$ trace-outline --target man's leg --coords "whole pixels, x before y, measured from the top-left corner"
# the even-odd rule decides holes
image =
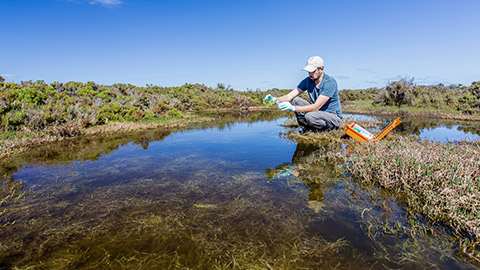
[[[341,124],[341,120],[336,113],[332,112],[316,111],[318,112],[309,112],[304,115],[304,118],[309,126],[321,131],[328,131],[339,128]]]
[[[300,126],[304,128],[308,128],[309,125],[306,119],[305,118],[305,113],[299,112],[295,112],[296,117],[298,122]],[[306,100],[302,98],[298,97],[295,97],[291,102],[292,105],[297,106],[309,105],[311,103]]]

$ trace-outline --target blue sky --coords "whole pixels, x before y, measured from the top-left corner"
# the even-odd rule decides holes
[[[200,83],[213,86],[220,82],[237,90],[283,88],[292,89],[308,74],[301,70],[310,56],[318,55],[325,59],[325,72],[336,78],[340,89],[362,89],[370,87],[384,87],[386,83],[402,76],[414,77],[417,84],[461,84],[469,86],[472,82],[480,80],[480,21],[478,17],[480,0],[445,1],[441,0],[394,1],[292,0],[221,1],[165,0],[154,1],[136,0],[0,0],[0,74],[8,81],[18,82],[26,80],[67,81],[93,81],[100,84],[129,83],[140,86],[148,84],[163,86],[177,86],[186,83]]]

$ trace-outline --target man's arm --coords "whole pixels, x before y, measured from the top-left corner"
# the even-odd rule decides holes
[[[302,93],[303,91],[298,88],[295,88],[295,89],[291,91],[287,94],[283,96],[277,97],[277,100],[280,102],[284,102],[286,101],[291,102],[291,100]]]
[[[315,103],[307,105],[299,106],[294,106],[295,110],[295,112],[305,112],[318,111],[330,98],[330,97],[322,95],[320,95],[317,99]]]

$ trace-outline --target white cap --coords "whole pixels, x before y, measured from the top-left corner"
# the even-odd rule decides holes
[[[312,72],[316,70],[317,68],[322,67],[324,66],[324,62],[322,58],[318,56],[313,56],[308,59],[307,64],[303,69],[304,70],[308,72]]]

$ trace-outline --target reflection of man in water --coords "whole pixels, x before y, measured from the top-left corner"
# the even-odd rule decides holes
[[[324,62],[322,58],[318,56],[309,57],[307,65],[302,69],[308,72],[309,76],[302,80],[297,87],[286,95],[278,97],[278,105],[281,110],[289,110],[295,112],[299,125],[306,130],[320,131],[338,129],[341,124],[342,113],[336,80],[332,77],[324,73]],[[312,103],[309,102],[302,98],[298,97],[301,93],[307,91]]]
[[[305,158],[307,158],[312,155],[315,150],[318,150],[315,148],[307,145],[301,144],[297,144],[295,151],[292,157],[292,164],[298,164],[303,162]]]
[[[297,144],[296,149],[292,158],[291,164],[282,164],[275,167],[274,169],[268,168],[265,171],[265,177],[268,179],[273,179],[278,176],[283,177],[288,177],[292,175],[302,178],[298,173],[299,166],[294,164],[302,164],[306,158],[309,158],[316,149],[306,145],[301,144]],[[323,183],[321,179],[315,180],[317,179],[310,179],[310,176],[306,176],[309,178],[300,181],[309,187],[308,206],[317,212],[323,208],[324,204],[324,194]]]
[[[307,183],[307,185],[309,188],[309,192],[308,201],[310,206],[321,207],[323,206],[324,198],[324,194],[323,183],[311,182]],[[316,149],[312,147],[306,146],[308,145],[297,144],[296,149],[292,158],[292,164],[301,164],[302,160],[309,157]],[[309,203],[312,202],[313,200],[321,204]]]

